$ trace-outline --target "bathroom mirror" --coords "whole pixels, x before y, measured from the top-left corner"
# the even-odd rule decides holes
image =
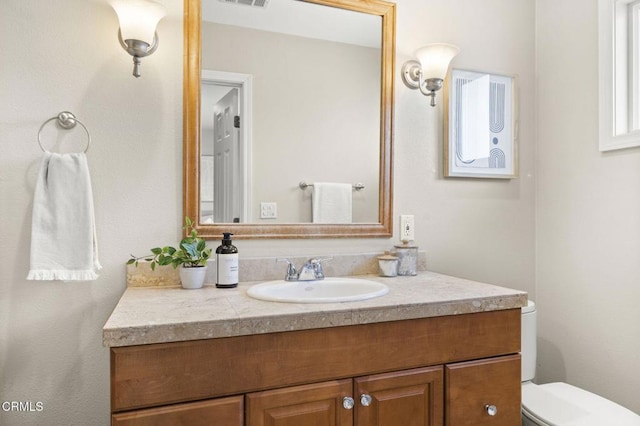
[[[295,7],[312,7],[310,15],[316,17],[327,12],[339,12],[327,21],[331,33],[339,34],[341,24],[347,33],[366,33],[352,30],[359,20],[374,24],[379,44],[364,49],[372,59],[363,59],[359,54],[358,41],[322,40],[322,36],[289,33],[283,26],[241,28],[232,21],[211,23],[209,17],[211,8],[223,6],[244,14],[243,22],[250,21],[250,7],[211,0],[185,0],[184,139],[184,214],[194,219],[199,234],[206,238],[218,238],[222,232],[231,232],[238,238],[387,237],[392,235],[392,138],[395,5],[384,1],[358,0],[286,0]],[[235,211],[228,213],[222,223],[216,222],[208,203],[213,200],[211,188],[222,180],[212,166],[211,125],[223,115],[211,109],[210,88],[227,85],[226,92],[242,113],[235,121],[231,118],[227,127],[249,136],[249,146],[239,149],[239,182],[233,181],[229,193],[236,197]],[[353,221],[349,223],[313,223],[311,200],[314,187],[300,188],[299,182],[347,182],[354,185],[364,183],[364,189],[352,191]],[[315,57],[328,63],[343,76],[332,80],[304,70]],[[280,50],[269,50],[262,44],[251,55],[247,54],[249,47],[238,42],[244,38],[264,43],[272,37]],[[268,118],[269,113],[281,99],[290,99],[286,85],[301,97],[285,102],[289,109]],[[288,74],[281,70],[267,80],[264,71],[272,63],[289,61]],[[323,102],[319,95],[335,86],[340,90],[326,95],[333,117],[317,106]],[[339,45],[348,49],[337,55],[327,54],[326,44]],[[224,40],[225,35],[234,41],[214,45],[211,39]],[[266,3],[279,8],[285,0]],[[263,66],[250,66],[245,63],[252,59]],[[262,130],[270,126],[276,130],[270,135]],[[274,99],[271,108],[264,99]],[[350,123],[348,127],[340,128],[338,123]],[[366,84],[369,90],[353,87]],[[264,52],[263,58],[255,58],[258,52]],[[278,117],[290,120],[277,123]],[[287,18],[282,22],[302,20]],[[264,10],[257,15],[263,20]],[[212,14],[220,18],[222,12]]]

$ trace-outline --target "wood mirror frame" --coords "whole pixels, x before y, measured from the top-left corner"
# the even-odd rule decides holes
[[[347,238],[392,237],[392,181],[393,165],[392,161],[394,90],[395,29],[395,4],[380,0],[303,0],[312,3],[380,16],[382,23],[380,138],[379,204],[378,223],[330,224],[276,224],[272,225],[224,223],[218,224],[200,224],[199,161],[200,153],[201,15],[201,0],[184,0],[184,76],[183,99],[183,209],[184,215],[190,217],[196,225],[199,236],[209,239],[218,238],[225,232],[232,232],[235,239],[279,238]]]

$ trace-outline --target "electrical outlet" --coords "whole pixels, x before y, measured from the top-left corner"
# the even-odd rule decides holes
[[[263,219],[273,219],[277,218],[277,203],[275,202],[261,202],[260,205],[261,209],[260,210],[260,218]]]
[[[400,240],[404,242],[407,241],[411,241],[415,239],[414,226],[415,228],[414,219],[414,215],[400,215]]]

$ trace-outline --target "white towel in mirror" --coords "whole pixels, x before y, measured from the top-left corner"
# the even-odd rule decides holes
[[[352,185],[347,183],[330,183],[316,182],[313,187],[312,204],[312,209],[313,223],[326,223],[337,224],[352,223]]]

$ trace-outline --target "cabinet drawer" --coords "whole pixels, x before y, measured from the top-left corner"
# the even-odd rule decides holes
[[[486,425],[499,426],[519,426],[521,422],[521,364],[520,355],[512,355],[502,357],[450,364],[445,367],[445,410],[446,426],[481,426]],[[498,411],[492,416],[488,414],[488,406],[494,406]]]
[[[181,425],[198,426],[203,425],[244,426],[244,420],[243,416],[244,406],[242,396],[230,397],[198,402],[179,404],[163,407],[148,409],[144,409],[126,413],[114,414],[112,420],[112,426],[174,426]]]

